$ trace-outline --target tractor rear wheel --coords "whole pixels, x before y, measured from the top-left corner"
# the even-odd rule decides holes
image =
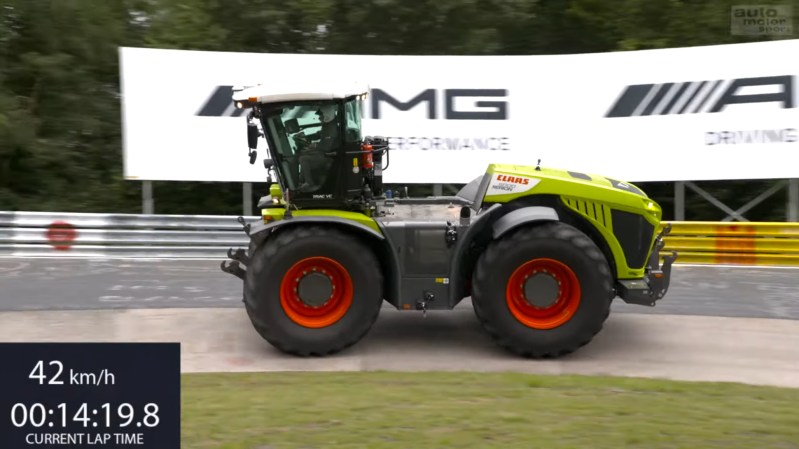
[[[382,279],[379,262],[369,247],[358,239],[337,229],[317,226],[299,226],[282,230],[251,251],[245,284],[245,306],[253,326],[264,339],[283,352],[300,356],[329,355],[350,347],[365,336],[376,320],[382,304]]]
[[[563,223],[549,222],[542,224],[523,227],[491,244],[480,257],[475,268],[472,302],[476,315],[485,329],[499,345],[516,354],[533,358],[558,357],[572,352],[588,343],[602,328],[608,316],[613,295],[610,268],[601,251],[591,239],[573,227]]]

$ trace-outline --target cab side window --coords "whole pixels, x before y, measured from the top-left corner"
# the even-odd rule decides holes
[[[345,113],[344,122],[345,132],[344,141],[347,143],[351,143],[360,142],[362,138],[361,131],[362,105],[363,100],[355,98],[350,100],[345,103]]]

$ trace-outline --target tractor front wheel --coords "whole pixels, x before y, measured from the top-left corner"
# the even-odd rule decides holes
[[[565,223],[547,222],[547,223],[523,227],[492,243],[480,257],[475,268],[472,302],[476,315],[487,332],[503,347],[519,355],[535,358],[556,357],[570,353],[587,344],[601,329],[609,314],[612,295],[610,268],[600,249],[586,235]]]
[[[245,306],[254,327],[263,338],[283,352],[301,356],[333,354],[351,346],[365,336],[377,318],[382,302],[382,282],[379,262],[369,247],[358,239],[337,229],[315,226],[299,226],[280,231],[251,252],[245,285]]]

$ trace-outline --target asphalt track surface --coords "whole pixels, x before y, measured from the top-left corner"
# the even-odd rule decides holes
[[[409,371],[440,370],[511,371],[551,374],[599,374],[691,380],[728,381],[799,388],[799,270],[774,268],[674,266],[671,292],[654,308],[626,305],[617,300],[604,330],[587,346],[563,359],[535,362],[514,357],[497,347],[481,329],[467,299],[453,311],[429,312],[426,318],[416,311],[400,312],[386,306],[369,334],[358,345],[334,357],[302,359],[282,354],[262,340],[252,328],[241,306],[241,281],[219,270],[219,261],[64,260],[60,259],[0,259],[0,341],[181,341],[183,372],[228,371],[283,371],[292,370],[335,371],[380,370]]]
[[[241,307],[242,284],[239,279],[218,269],[221,261],[209,260],[113,260],[89,259],[75,260],[42,258],[25,260],[15,259],[0,259],[0,311],[45,310],[73,310],[151,308]],[[674,265],[669,293],[654,308],[624,304],[618,299],[614,301],[613,312],[619,312],[760,318],[799,319],[799,269],[785,268],[702,266]],[[472,309],[467,298],[456,309]]]

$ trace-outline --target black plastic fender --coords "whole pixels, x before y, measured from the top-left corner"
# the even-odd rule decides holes
[[[528,206],[513,210],[503,215],[505,205],[495,204],[488,209],[481,213],[469,226],[463,236],[459,239],[452,258],[450,273],[450,304],[452,308],[466,296],[465,278],[468,274],[463,272],[468,266],[464,259],[471,249],[474,242],[478,240],[489,240],[496,239],[518,226],[527,223],[538,221],[559,221],[559,216],[554,208],[541,206]],[[486,238],[489,232],[491,238]]]
[[[251,224],[248,234],[251,240],[261,243],[269,234],[282,227],[301,224],[311,224],[316,223],[320,224],[333,223],[355,231],[362,232],[381,241],[386,239],[384,235],[365,225],[349,220],[337,217],[313,216],[292,216],[294,217],[281,219],[267,224],[260,221]]]
[[[493,238],[498,239],[509,231],[518,226],[527,223],[538,221],[559,221],[559,215],[553,208],[541,206],[530,206],[514,210],[500,217],[492,226]]]
[[[295,216],[271,222],[267,224],[260,221],[250,224],[248,235],[252,241],[259,245],[273,232],[290,226],[316,224],[332,224],[351,231],[356,235],[361,236],[375,249],[376,255],[385,265],[383,272],[385,281],[384,288],[384,298],[396,306],[399,296],[399,282],[400,272],[397,252],[393,247],[389,239],[383,234],[363,224],[342,218],[330,216]],[[377,221],[378,226],[382,229],[382,223]]]
[[[452,308],[465,297],[466,287],[464,283],[464,278],[468,275],[462,271],[468,268],[468,263],[465,258],[472,248],[472,244],[481,237],[485,235],[485,231],[489,229],[495,218],[502,209],[502,205],[498,204],[494,204],[474,218],[464,232],[458,239],[451,258],[449,274],[450,280],[450,291],[449,304]]]

